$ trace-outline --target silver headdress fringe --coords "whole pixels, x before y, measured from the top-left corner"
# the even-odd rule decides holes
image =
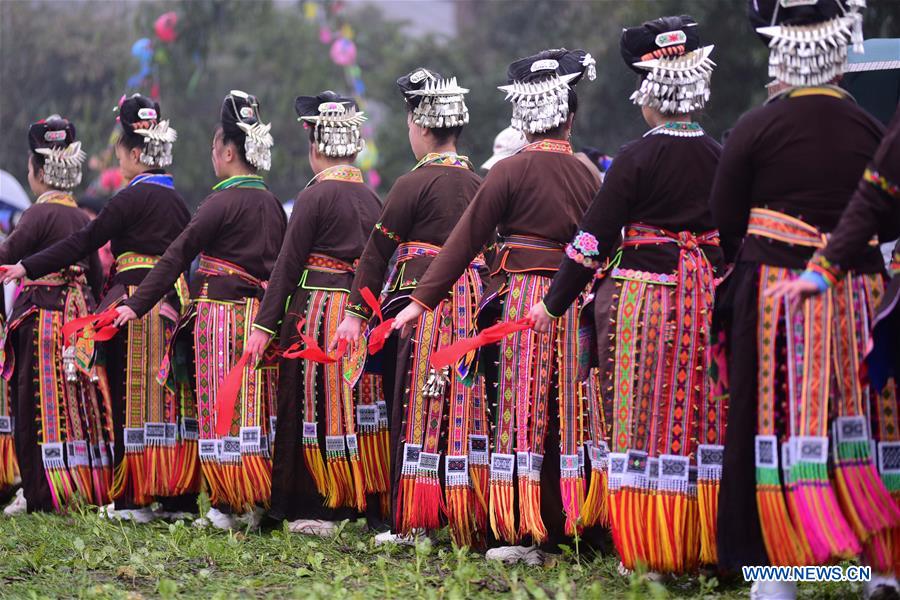
[[[366,145],[361,137],[360,126],[366,119],[364,112],[356,112],[355,107],[348,107],[338,102],[327,102],[319,106],[319,115],[300,117],[300,120],[314,124],[314,138],[319,152],[329,157],[338,158],[355,155],[363,150]]]
[[[543,79],[531,82],[515,82],[497,88],[507,93],[506,99],[513,103],[513,113],[510,126],[523,133],[539,134],[553,129],[564,123],[569,113],[568,103],[570,82],[579,77],[580,73],[567,74],[561,77],[555,73]],[[596,77],[596,61],[590,54],[586,54],[581,63],[585,68],[584,75],[592,82]]]
[[[134,129],[136,134],[143,136],[144,144],[140,158],[140,162],[146,166],[159,168],[169,166],[172,162],[172,146],[177,138],[177,131],[170,127],[167,120],[156,123],[145,129]]]
[[[642,81],[640,87],[629,97],[635,105],[652,107],[665,114],[687,114],[703,108],[710,97],[710,80],[715,64],[709,57],[713,49],[712,44],[679,56],[658,58],[634,63],[634,66],[647,70],[648,74]]]
[[[507,93],[506,99],[513,103],[512,127],[524,133],[536,134],[552,130],[564,122],[569,115],[568,101],[569,83],[580,75],[576,73],[561,77],[555,74],[536,82],[517,82],[504,86],[499,86],[500,90]]]
[[[82,180],[82,171],[81,166],[86,157],[86,153],[81,148],[81,142],[77,141],[63,148],[39,148],[34,151],[46,157],[43,169],[43,182],[54,189],[74,189]]]
[[[862,11],[866,6],[865,0],[847,0],[849,9],[844,16],[811,25],[782,25],[757,28],[757,32],[770,38],[769,75],[785,83],[796,86],[821,85],[842,74],[847,66],[848,45],[852,45],[856,52],[863,52]]]
[[[418,106],[413,110],[413,120],[417,125],[427,128],[436,128],[455,127],[468,124],[469,120],[469,113],[463,97],[470,90],[458,86],[456,77],[454,77],[448,80],[442,79],[428,79],[422,89],[405,92],[409,96],[421,96],[422,98]]]
[[[274,143],[273,137],[270,132],[271,124],[266,124],[258,123],[251,125],[241,122],[237,122],[237,125],[246,135],[244,147],[247,160],[255,168],[268,171],[271,167],[271,149]]]

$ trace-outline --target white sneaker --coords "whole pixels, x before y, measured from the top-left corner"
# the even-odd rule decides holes
[[[536,546],[532,546],[522,561],[529,566],[539,566],[543,565],[547,557],[547,553],[541,550]]]
[[[873,600],[883,598],[896,598],[900,591],[900,587],[896,578],[892,576],[884,574],[873,573],[871,580],[865,583],[863,593],[863,597],[867,600],[871,599]]]
[[[410,534],[404,535],[391,532],[383,532],[375,535],[375,545],[378,546],[389,544],[415,546],[418,542],[426,537],[423,530],[419,529],[415,529]]]
[[[16,492],[14,499],[4,508],[3,513],[6,516],[11,517],[27,513],[27,502],[24,496],[23,489],[19,488]]]
[[[630,577],[633,571],[627,567],[620,561],[617,566],[617,572],[620,576],[625,577]]]
[[[495,560],[503,562],[507,564],[513,564],[519,562],[526,562],[530,555],[532,555],[535,551],[539,552],[535,547],[513,546],[503,546],[489,549],[484,556],[488,560]]]
[[[226,514],[215,508],[210,508],[204,517],[196,519],[193,523],[194,527],[203,528],[211,526],[217,529],[224,530],[228,530],[237,528],[237,519],[232,515]]]
[[[331,521],[306,519],[299,519],[289,523],[288,528],[289,532],[324,537],[329,537],[333,536],[337,528],[335,523]]]
[[[100,509],[100,518],[134,521],[132,522],[144,524],[152,522],[157,517],[150,507],[143,507],[136,509],[127,509],[115,510],[112,503]]]
[[[750,600],[795,600],[797,595],[797,587],[796,582],[766,581],[754,581],[751,587],[750,596]]]
[[[260,507],[255,507],[250,511],[242,514],[236,517],[236,521],[239,527],[243,528],[249,526],[250,529],[258,529],[265,513],[264,509]]]

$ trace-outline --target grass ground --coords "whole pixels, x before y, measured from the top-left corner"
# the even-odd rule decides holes
[[[201,530],[183,522],[143,525],[99,519],[95,509],[81,509],[62,515],[37,514],[12,518],[0,518],[0,598],[321,598],[332,600],[347,598],[401,598],[412,599],[515,598],[747,598],[748,588],[743,584],[684,577],[662,586],[636,574],[627,579],[616,574],[617,559],[567,551],[541,567],[505,566],[486,561],[480,555],[451,548],[446,539],[411,547],[375,547],[362,523],[345,523],[333,540],[307,537],[276,529],[260,533]],[[848,598],[859,594],[850,584],[801,586],[802,598]]]

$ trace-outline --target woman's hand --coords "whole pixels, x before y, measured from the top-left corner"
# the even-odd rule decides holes
[[[262,358],[270,342],[272,337],[269,333],[254,327],[245,345],[244,352],[251,356],[251,364],[256,365]]]
[[[120,328],[129,322],[138,318],[134,310],[127,306],[118,306],[116,309],[117,315],[113,323],[114,327]]]
[[[391,329],[400,331],[401,335],[405,336],[409,334],[421,315],[425,312],[425,308],[416,302],[410,302],[395,318]]]
[[[780,281],[768,287],[764,293],[766,297],[771,297],[778,301],[785,296],[794,308],[798,307],[801,303],[817,295],[823,291],[814,282],[803,278],[798,278],[791,281]]]
[[[0,269],[0,275],[4,284],[20,280],[25,278],[27,274],[25,269],[20,262],[13,265],[3,265]]]
[[[333,352],[337,347],[340,341],[346,341],[351,351],[355,350],[357,342],[362,334],[364,323],[363,319],[353,315],[347,314],[339,325],[337,329],[334,337],[331,341],[327,350],[329,352]]]
[[[539,333],[544,333],[548,332],[553,321],[553,318],[549,315],[542,301],[541,302],[532,306],[528,313],[528,318],[533,321],[532,329]]]

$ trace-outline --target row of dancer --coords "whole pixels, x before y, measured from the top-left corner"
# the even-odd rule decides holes
[[[895,392],[873,393],[856,375],[884,283],[876,250],[857,253],[843,280],[817,249],[837,223],[884,131],[836,85],[854,34],[859,3],[828,0],[798,4],[751,1],[751,20],[771,44],[770,72],[785,89],[736,123],[724,150],[690,118],[707,103],[713,62],[690,17],[666,17],[623,31],[622,55],[642,77],[631,101],[640,106],[651,131],[621,149],[601,189],[567,143],[578,107],[575,85],[597,67],[584,51],[548,50],[511,64],[506,91],[527,147],[495,165],[482,183],[455,145],[468,116],[462,87],[424,68],[400,79],[417,167],[396,181],[382,208],[353,165],[362,117],[350,100],[328,93],[297,99],[296,110],[308,128],[314,180],[299,195],[289,224],[257,171],[268,167],[271,140],[254,97],[235,92],[226,97],[211,156],[220,183],[191,220],[165,171],[175,137],[156,105],[137,95],[121,104],[118,158],[131,184],[86,228],[70,217],[25,219],[4,247],[7,279],[28,277],[8,330],[17,397],[40,400],[16,403],[19,458],[29,504],[59,508],[76,491],[98,502],[112,495],[117,515],[147,520],[154,498],[166,512],[189,510],[202,479],[215,507],[209,518],[228,527],[240,514],[255,522],[263,505],[298,532],[328,534],[339,519],[365,512],[373,528],[388,514],[394,542],[447,523],[458,545],[491,546],[491,557],[537,562],[539,550],[597,525],[609,525],[624,566],[679,573],[704,565],[817,564],[862,553],[881,572],[893,571],[898,512],[890,466],[872,454],[891,456]],[[45,212],[62,214],[79,160],[73,128],[59,119],[34,126],[29,179]],[[94,308],[83,279],[91,265],[69,266],[111,239],[118,266],[96,311],[116,308],[115,323],[71,337],[64,326]],[[527,320],[534,324],[464,357],[451,371],[433,368],[434,354],[481,327]],[[797,309],[764,289],[796,278],[809,262],[801,281],[826,281],[824,294]],[[242,357],[235,410],[223,410],[219,392]],[[376,354],[376,326],[393,317],[394,334]],[[186,295],[181,274],[199,253],[200,266]],[[889,195],[890,179],[876,174],[870,180]],[[732,423],[725,446],[726,397]],[[715,296],[722,318],[712,327]]]

